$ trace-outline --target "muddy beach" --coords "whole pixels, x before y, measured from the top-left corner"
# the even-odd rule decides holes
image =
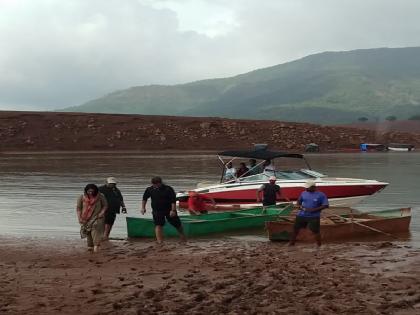
[[[74,200],[87,177],[100,181],[107,177],[112,158],[101,157],[103,163],[90,169],[92,155],[77,159],[64,156],[55,157],[55,153],[46,159],[34,156],[4,155],[3,197],[2,231],[18,237],[0,236],[0,314],[283,314],[420,314],[420,251],[405,243],[375,242],[371,243],[327,244],[319,252],[311,245],[299,245],[291,251],[284,244],[242,239],[209,239],[192,240],[186,245],[170,239],[163,247],[156,247],[153,241],[111,241],[97,254],[87,253],[85,244],[74,236]],[[0,116],[0,133],[3,139],[2,150],[22,152],[92,150],[147,150],[196,149],[217,150],[237,147],[239,139],[245,148],[259,142],[269,142],[273,147],[301,151],[305,143],[318,141],[324,151],[355,147],[362,141],[385,141],[419,143],[418,135],[394,132],[381,134],[371,131],[278,122],[169,117],[51,113],[27,113],[3,112]],[[418,159],[412,155],[410,165],[406,157],[369,155],[361,163],[358,156],[345,158],[324,156],[317,163],[325,168],[342,170],[346,177],[351,166],[351,174],[363,176],[386,174],[396,188],[378,202],[380,206],[403,201],[413,205],[417,204],[417,177],[406,170],[416,169]],[[128,202],[130,214],[138,207],[139,194],[153,174],[162,174],[168,164],[182,166],[183,156],[170,159],[123,156],[117,174],[123,181],[121,186]],[[182,190],[193,182],[204,180],[218,168],[203,157],[188,178],[184,176],[187,166],[173,169],[169,182]],[[31,238],[27,235],[49,235],[44,239]],[[68,205],[57,215],[57,204]],[[27,208],[27,195],[36,195]],[[59,238],[62,234],[70,236],[68,242]],[[206,173],[201,173],[200,166],[207,166]],[[418,225],[413,224],[414,232],[418,231]],[[51,229],[59,224],[60,229]]]
[[[0,253],[0,314],[9,314],[223,314],[420,314],[420,251],[405,244],[385,241],[366,243],[327,244],[318,252],[312,244],[301,244],[291,250],[285,244],[236,238],[219,240],[211,239],[191,240],[186,245],[171,239],[158,248],[153,241],[109,241],[98,254],[87,253],[84,242],[73,239],[68,241],[51,239],[43,240],[20,238],[1,238]]]

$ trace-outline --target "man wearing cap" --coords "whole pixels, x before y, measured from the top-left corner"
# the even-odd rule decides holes
[[[108,208],[105,214],[105,226],[103,239],[105,240],[109,239],[110,233],[116,218],[116,214],[120,212],[120,207],[122,212],[123,213],[127,213],[126,209],[121,192],[116,186],[118,181],[113,177],[108,177],[105,185],[99,187],[99,191],[106,197],[108,204]]]
[[[263,207],[264,211],[267,206],[271,206],[276,205],[276,200],[281,199],[281,193],[280,188],[276,183],[276,177],[274,176],[270,176],[269,179],[269,183],[263,184],[257,191],[257,202],[260,202],[262,198]],[[261,199],[261,195],[262,193],[262,197]]]
[[[299,210],[297,214],[295,223],[292,235],[290,241],[289,245],[292,246],[295,244],[296,238],[300,230],[307,227],[315,236],[316,241],[318,246],[321,246],[320,225],[320,216],[322,210],[329,207],[329,203],[326,195],[322,192],[316,190],[316,185],[314,181],[310,180],[305,183],[304,186],[306,190],[302,192],[297,201],[297,205],[299,206]]]

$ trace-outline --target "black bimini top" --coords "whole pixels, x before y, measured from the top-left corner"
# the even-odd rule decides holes
[[[218,155],[221,156],[225,156],[245,158],[250,158],[266,160],[270,160],[276,158],[282,157],[291,158],[298,158],[302,159],[304,158],[302,154],[293,153],[289,153],[276,151],[271,151],[263,149],[259,150],[241,150],[227,151],[219,152]]]

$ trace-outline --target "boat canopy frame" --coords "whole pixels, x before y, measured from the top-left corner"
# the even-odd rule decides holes
[[[295,158],[305,159],[303,155],[302,154],[294,153],[290,153],[278,151],[273,151],[262,149],[258,150],[243,150],[223,151],[218,153],[218,156],[224,156],[244,158],[252,158],[256,159],[269,160],[280,157]]]
[[[261,162],[256,164],[254,168],[258,167],[263,164],[267,160],[272,160],[278,158],[293,158],[302,159],[305,163],[308,169],[312,170],[311,166],[304,156],[304,155],[297,153],[290,153],[279,151],[273,151],[262,148],[264,149],[248,150],[237,150],[223,151],[218,153],[217,155],[222,164],[222,169],[221,182],[223,182],[224,174],[227,167],[227,164],[233,161],[237,158],[246,158],[262,160]],[[223,156],[228,157],[232,158],[226,162],[222,158]],[[242,175],[238,178],[249,176],[245,175],[252,170],[247,170],[249,171]],[[236,176],[234,180],[238,179]]]

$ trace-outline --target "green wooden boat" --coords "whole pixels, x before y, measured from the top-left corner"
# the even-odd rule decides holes
[[[205,214],[197,216],[185,215],[180,216],[186,236],[189,237],[200,236],[217,233],[223,233],[236,230],[244,229],[263,228],[266,221],[272,221],[281,216],[289,216],[294,206],[290,204],[285,205],[269,207],[263,213],[262,208],[255,208],[229,212],[224,212]],[[152,218],[126,217],[127,229],[128,237],[155,237],[154,224]],[[166,237],[178,236],[176,229],[167,223],[164,227],[164,233]]]

